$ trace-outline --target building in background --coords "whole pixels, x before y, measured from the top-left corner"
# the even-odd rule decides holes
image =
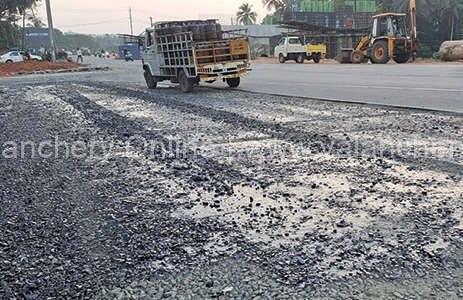
[[[300,0],[295,2],[294,8],[285,15],[285,21],[294,21],[305,22],[310,24],[332,28],[354,29],[367,28],[370,26],[372,16],[377,13],[378,7],[376,0],[346,0],[342,1],[328,0]]]
[[[291,10],[286,12],[284,16],[283,26],[299,31],[310,38],[316,41],[325,43],[328,47],[328,57],[333,58],[340,54],[342,48],[353,48],[362,36],[369,33],[371,26],[372,18],[377,12],[379,7],[376,0],[345,0],[341,1],[331,0],[294,0],[294,5]]]
[[[287,33],[289,29],[282,28],[277,25],[224,25],[222,27],[224,31],[235,30],[239,30],[246,29],[247,31],[250,43],[252,57],[269,57],[273,56],[274,48],[283,34]]]
[[[25,30],[25,48],[28,49],[32,50],[33,53],[38,53],[40,49],[44,49],[48,48],[49,42],[49,37],[48,28],[47,28],[26,27]]]

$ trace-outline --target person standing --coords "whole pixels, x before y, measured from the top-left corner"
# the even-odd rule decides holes
[[[79,63],[79,60],[82,64],[83,62],[83,56],[82,52],[80,48],[78,48],[77,51],[77,63]]]

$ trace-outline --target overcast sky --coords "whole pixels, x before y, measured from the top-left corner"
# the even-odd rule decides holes
[[[50,0],[52,5],[53,12],[54,26],[66,32],[93,33],[130,33],[129,20],[129,6],[132,10],[134,33],[137,34],[142,32],[149,24],[149,17],[152,16],[155,21],[166,20],[217,18],[224,20],[229,24],[231,17],[235,15],[239,7],[242,3],[247,2],[252,5],[257,13],[260,21],[268,12],[264,8],[262,4],[262,0],[95,0],[91,1],[87,0]],[[42,3],[38,8],[39,13],[45,23],[46,21],[45,5]]]

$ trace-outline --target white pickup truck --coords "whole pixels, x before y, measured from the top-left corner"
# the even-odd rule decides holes
[[[304,63],[305,60],[312,60],[316,63],[319,63],[322,57],[322,56],[326,55],[326,45],[322,44],[310,44],[304,45],[303,41],[298,37],[287,36],[289,37],[283,37],[275,48],[274,52],[275,57],[279,60],[280,63],[284,63],[289,60],[294,60],[298,63]]]

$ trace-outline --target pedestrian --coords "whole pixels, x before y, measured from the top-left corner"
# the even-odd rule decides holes
[[[78,64],[80,60],[81,63],[83,63],[83,57],[82,52],[80,48],[78,48],[77,51],[77,62]]]

